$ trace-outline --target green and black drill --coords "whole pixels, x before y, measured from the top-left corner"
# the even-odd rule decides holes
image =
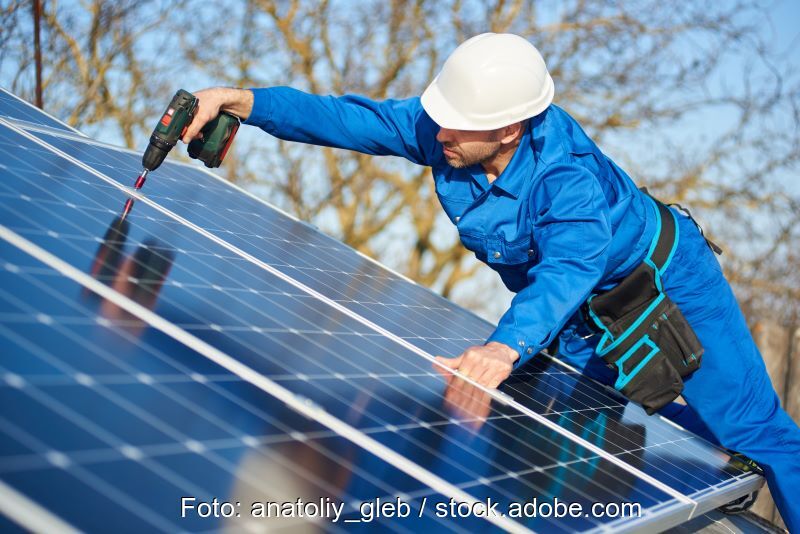
[[[134,189],[139,190],[144,184],[148,173],[158,168],[192,121],[198,102],[197,97],[187,91],[181,89],[176,92],[152,133],[148,146],[143,155],[142,162],[143,170],[136,180]],[[239,119],[235,116],[222,111],[217,117],[209,122],[202,128],[200,137],[191,141],[188,146],[189,157],[203,161],[206,167],[215,168],[221,164],[232,142],[240,124]],[[127,199],[123,217],[127,215],[133,203],[133,199]]]

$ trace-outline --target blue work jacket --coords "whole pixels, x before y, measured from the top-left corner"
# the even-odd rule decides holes
[[[419,98],[377,101],[358,96],[314,96],[285,86],[254,90],[254,108],[246,121],[281,139],[354,150],[371,155],[396,155],[432,169],[437,195],[447,215],[456,226],[464,246],[475,253],[477,258],[499,273],[505,285],[516,294],[489,341],[499,341],[519,351],[518,367],[551,343],[568,321],[577,319],[577,309],[595,289],[609,288],[642,261],[655,230],[655,220],[645,199],[629,177],[592,142],[573,118],[555,104],[531,120],[507,168],[490,184],[480,164],[459,170],[448,165],[436,137],[439,128],[422,108]]]

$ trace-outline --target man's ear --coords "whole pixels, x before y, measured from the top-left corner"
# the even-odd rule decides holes
[[[503,144],[510,144],[516,141],[522,137],[526,123],[526,121],[522,121],[503,127],[502,129],[500,142]]]

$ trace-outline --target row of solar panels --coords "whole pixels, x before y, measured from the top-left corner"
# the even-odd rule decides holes
[[[139,196],[127,188],[140,169],[140,154],[95,142],[2,90],[0,100],[0,406],[0,513],[29,528],[73,526],[82,530],[214,530],[223,528],[341,530],[378,527],[392,530],[515,531],[659,530],[684,522],[761,485],[761,478],[730,463],[728,456],[692,434],[644,411],[563,365],[543,357],[514,375],[497,392],[480,388],[433,364],[431,354],[456,355],[469,345],[482,342],[492,329],[488,323],[209,173],[192,165],[165,162]],[[558,518],[533,504],[579,504],[583,512]],[[282,518],[257,516],[253,504],[288,503]],[[200,517],[215,501],[237,517]],[[118,215],[131,194],[137,202],[125,220]],[[615,515],[624,503],[636,503],[632,518]],[[605,516],[594,517],[592,504],[610,505]],[[505,515],[481,513],[486,502]]]

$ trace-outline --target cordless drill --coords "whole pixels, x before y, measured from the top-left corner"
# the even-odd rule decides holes
[[[181,89],[176,92],[155,128],[142,158],[143,171],[136,180],[134,188],[138,190],[144,185],[146,175],[160,166],[169,152],[175,145],[192,121],[199,100],[187,91]],[[220,165],[228,150],[239,127],[239,118],[222,111],[216,118],[209,122],[202,128],[200,137],[191,141],[188,147],[190,157],[203,161],[206,167],[214,168]]]

